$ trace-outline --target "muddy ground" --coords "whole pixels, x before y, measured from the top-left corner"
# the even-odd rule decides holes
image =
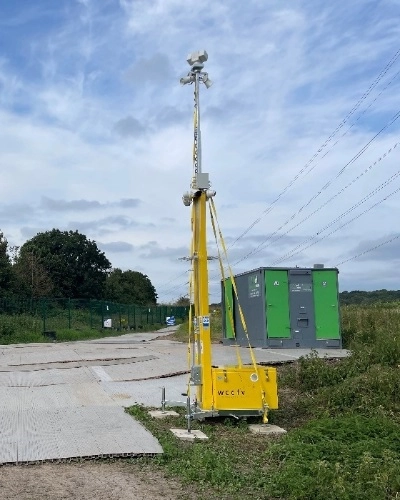
[[[89,461],[66,463],[45,463],[37,465],[13,465],[0,467],[0,500],[56,500],[60,499],[85,500],[154,500],[199,499],[198,495],[191,487],[167,478],[156,467],[144,466],[133,461]]]

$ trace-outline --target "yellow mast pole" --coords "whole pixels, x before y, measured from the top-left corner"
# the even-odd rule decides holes
[[[192,222],[192,255],[194,306],[194,365],[192,369],[192,381],[197,387],[197,405],[203,410],[213,410],[212,363],[209,309],[207,242],[207,199],[215,194],[209,190],[210,185],[208,175],[202,172],[201,155],[201,141],[199,95],[199,82],[205,83],[207,89],[211,84],[208,74],[202,71],[205,62],[208,58],[207,51],[199,51],[190,54],[187,60],[191,68],[187,76],[181,79],[181,84],[194,84],[194,127],[192,192],[184,194],[183,200],[185,205],[193,203]]]
[[[206,233],[206,216],[207,194],[204,190],[196,193],[193,199],[194,207],[194,252],[192,257],[194,260],[194,299],[196,324],[195,335],[195,357],[196,365],[200,366],[201,383],[198,387],[197,392],[197,401],[202,410],[211,410],[213,406],[212,376],[211,369],[212,363],[209,312],[208,271],[207,258]]]

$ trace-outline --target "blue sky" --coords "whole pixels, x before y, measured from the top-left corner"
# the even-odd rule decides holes
[[[189,187],[191,177],[192,121],[192,87],[179,85],[179,78],[188,72],[187,53],[205,48],[210,56],[206,68],[215,84],[208,90],[201,88],[203,166],[217,192],[215,202],[235,273],[263,266],[286,266],[339,265],[341,289],[400,289],[400,241],[398,219],[400,205],[399,146],[399,136],[400,36],[400,0],[338,2],[249,0],[245,2],[176,0],[49,0],[4,0],[0,5],[0,163],[3,171],[0,186],[0,228],[11,245],[20,245],[40,231],[77,229],[96,241],[115,267],[138,270],[149,276],[164,303],[187,293],[187,263],[178,259],[188,255],[190,239],[190,211],[182,205],[181,196]],[[211,301],[219,301],[217,264],[210,263]],[[216,253],[210,232],[210,254]]]

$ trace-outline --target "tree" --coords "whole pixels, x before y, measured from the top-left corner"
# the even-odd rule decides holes
[[[10,259],[7,251],[8,249],[8,241],[4,236],[2,232],[0,232],[0,296],[9,295],[12,282],[12,267]]]
[[[16,258],[13,268],[14,274],[14,290],[17,295],[28,296],[33,298],[44,297],[51,295],[53,291],[53,284],[49,275],[41,263],[38,257],[31,253],[26,253],[25,258],[21,259]]]
[[[399,301],[400,299],[400,290],[391,290],[381,289],[383,290],[368,291],[364,291],[356,290],[348,292],[348,291],[341,292],[339,295],[341,305],[368,305],[376,303],[383,303]]]
[[[44,269],[53,286],[53,294],[59,297],[72,298],[102,298],[104,294],[105,283],[111,264],[103,252],[99,250],[96,243],[77,231],[61,231],[56,228],[50,231],[39,233],[22,246],[16,263],[22,268],[32,266],[32,258],[34,257],[36,263]]]
[[[175,301],[174,305],[177,306],[181,306],[188,307],[190,306],[190,302],[189,297],[185,296],[181,296]]]
[[[110,300],[126,304],[149,305],[156,305],[157,301],[157,296],[156,291],[148,276],[136,271],[129,270],[125,271],[115,267],[108,277],[106,283],[106,297]]]

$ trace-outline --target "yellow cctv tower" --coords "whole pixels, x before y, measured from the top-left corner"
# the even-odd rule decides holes
[[[181,85],[194,84],[194,132],[193,155],[193,174],[190,191],[183,195],[184,206],[192,206],[191,226],[192,234],[191,254],[189,258],[192,264],[191,283],[191,312],[190,323],[193,327],[193,337],[191,341],[191,355],[190,386],[197,388],[191,409],[191,418],[201,419],[224,415],[238,417],[243,417],[261,415],[266,424],[268,409],[276,409],[278,405],[276,375],[276,368],[261,366],[256,363],[253,351],[249,345],[252,364],[243,366],[238,348],[238,365],[214,366],[212,362],[212,348],[210,332],[212,328],[209,311],[207,236],[207,206],[210,210],[212,225],[216,235],[215,219],[216,215],[213,199],[216,193],[210,189],[209,174],[202,171],[199,93],[200,82],[208,88],[213,84],[204,70],[204,64],[209,57],[205,50],[195,52],[189,55],[187,61],[191,67],[188,75],[180,79]],[[239,313],[245,327],[245,321],[239,305]],[[232,276],[234,292],[237,291]]]

